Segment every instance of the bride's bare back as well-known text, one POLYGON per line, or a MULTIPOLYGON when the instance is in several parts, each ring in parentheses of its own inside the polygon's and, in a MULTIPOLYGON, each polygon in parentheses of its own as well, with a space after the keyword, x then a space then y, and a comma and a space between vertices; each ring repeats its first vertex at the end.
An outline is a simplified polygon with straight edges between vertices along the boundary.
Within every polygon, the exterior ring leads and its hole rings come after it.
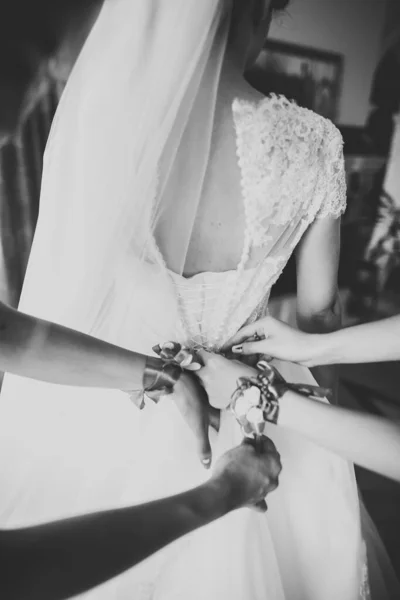
POLYGON ((240 261, 243 246, 245 223, 244 207, 241 189, 241 177, 237 157, 236 135, 232 110, 232 106, 224 105, 220 111, 220 117, 217 128, 214 132, 213 149, 203 191, 201 202, 195 223, 188 252, 184 271, 187 276, 206 271, 221 272, 235 269, 240 261), (221 161, 228 176, 222 179, 220 171, 221 161), (228 169, 227 164, 232 165, 228 169))

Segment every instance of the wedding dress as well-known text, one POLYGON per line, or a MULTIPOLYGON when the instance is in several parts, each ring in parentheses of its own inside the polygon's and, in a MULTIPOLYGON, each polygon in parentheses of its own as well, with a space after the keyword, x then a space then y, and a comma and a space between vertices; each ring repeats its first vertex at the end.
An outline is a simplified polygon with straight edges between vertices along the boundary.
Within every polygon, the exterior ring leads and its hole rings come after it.
MULTIPOLYGON (((328 121, 281 98, 236 97, 229 112, 228 127, 220 131, 217 104, 230 26, 231 0, 106 0, 72 73, 60 102, 46 149, 39 218, 19 309, 150 355, 153 345, 172 340, 216 351, 244 324, 266 313, 271 288, 306 229, 315 219, 341 215, 345 202, 342 142, 337 129, 328 121), (184 265, 192 234, 203 205, 203 189, 211 165, 216 176, 215 187, 208 188, 208 199, 242 209, 243 245, 236 269, 185 276, 184 265), (168 239, 156 237, 157 224, 163 222, 168 239), (233 139, 228 152, 223 142, 230 131, 233 139)), ((101 600, 368 600, 368 577, 376 600, 400 598, 383 550, 359 502, 353 466, 341 458, 297 436, 271 426, 267 431, 281 453, 283 468, 279 488, 268 497, 269 510, 265 516, 249 510, 238 511, 172 544, 134 569, 84 596, 101 600)), ((0 405, 0 528, 45 522, 75 514, 133 504, 173 494, 199 484, 209 476, 199 462, 192 435, 170 397, 139 412, 124 392, 76 389, 5 376, 0 405)), ((241 431, 229 412, 223 412, 219 434, 211 433, 214 458, 241 441, 241 431)), ((308 369, 279 362, 283 376, 294 381, 313 382, 308 369)))
MULTIPOLYGON (((280 451, 283 467, 279 488, 268 497, 269 510, 265 515, 248 510, 240 510, 181 539, 129 572, 83 596, 99 600, 369 600, 366 540, 379 600, 392 598, 396 584, 389 567, 381 569, 386 560, 367 518, 362 520, 353 466, 346 461, 292 433, 270 426, 267 431, 280 451)), ((271 251, 257 268, 247 268, 246 243, 238 269, 222 273, 206 272, 188 278, 155 264, 141 263, 134 280, 129 275, 132 265, 128 260, 118 266, 101 335, 117 343, 145 353, 162 340, 178 340, 195 347, 217 350, 241 325, 266 313, 270 290, 307 226, 316 218, 339 215, 344 209, 345 195, 340 174, 341 137, 331 123, 281 97, 272 96, 256 103, 238 99, 233 104, 232 119, 235 129, 248 244, 270 244, 271 251), (268 204, 266 190, 278 190, 268 197, 280 200, 268 204), (259 214, 268 215, 268 235, 259 214), (287 156, 284 171, 277 168, 287 156)), ((191 433, 169 397, 141 412, 119 391, 83 390, 33 382, 10 376, 5 379, 0 412, 0 437, 1 527, 29 524, 83 512, 138 503, 183 491, 204 481, 209 476, 198 461, 191 433)), ((241 431, 230 413, 223 413, 220 432, 211 434, 214 458, 241 441, 241 431)), ((308 369, 287 363, 277 364, 284 377, 294 381, 314 382, 308 369)))

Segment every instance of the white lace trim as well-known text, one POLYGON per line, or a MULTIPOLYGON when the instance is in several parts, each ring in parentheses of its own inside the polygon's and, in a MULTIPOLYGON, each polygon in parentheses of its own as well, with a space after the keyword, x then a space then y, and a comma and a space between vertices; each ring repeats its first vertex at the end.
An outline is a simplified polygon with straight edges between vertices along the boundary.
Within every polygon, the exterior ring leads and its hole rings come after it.
POLYGON ((325 125, 324 162, 320 175, 316 195, 320 201, 320 208, 316 216, 318 218, 322 218, 330 216, 337 218, 345 212, 347 199, 346 194, 346 186, 343 151, 343 140, 339 131, 330 121, 326 120, 325 125))
POLYGON ((237 98, 233 104, 233 112, 237 138, 237 153, 242 175, 243 196, 247 207, 249 233, 254 246, 262 246, 271 240, 270 225, 288 226, 295 217, 300 215, 309 222, 317 216, 338 216, 345 210, 346 202, 342 136, 332 123, 309 110, 300 107, 281 96, 272 95, 257 104, 237 98))

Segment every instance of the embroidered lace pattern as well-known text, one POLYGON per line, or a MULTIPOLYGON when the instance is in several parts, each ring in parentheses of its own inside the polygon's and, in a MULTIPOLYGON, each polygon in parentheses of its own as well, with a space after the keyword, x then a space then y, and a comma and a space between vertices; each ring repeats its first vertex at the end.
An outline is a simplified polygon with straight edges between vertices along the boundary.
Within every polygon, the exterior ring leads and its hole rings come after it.
POLYGON ((253 245, 258 246, 270 239, 270 224, 289 228, 294 220, 300 216, 310 222, 317 216, 338 216, 345 210, 346 196, 341 134, 331 122, 306 109, 299 107, 285 98, 272 95, 256 105, 239 99, 234 102, 233 113, 237 136, 237 155, 242 174, 243 194, 248 213, 248 226, 253 245))
POLYGON ((224 273, 204 273, 188 279, 171 274, 179 303, 181 317, 187 336, 187 343, 216 350, 245 322, 258 315, 267 302, 272 285, 276 282, 291 254, 309 224, 317 217, 338 216, 345 210, 345 185, 341 136, 333 124, 312 112, 302 108, 282 97, 271 96, 258 103, 236 99, 233 104, 233 119, 236 132, 238 162, 240 169, 245 218, 244 248, 237 270, 224 273), (256 268, 246 269, 252 248, 265 250, 265 257, 256 268))

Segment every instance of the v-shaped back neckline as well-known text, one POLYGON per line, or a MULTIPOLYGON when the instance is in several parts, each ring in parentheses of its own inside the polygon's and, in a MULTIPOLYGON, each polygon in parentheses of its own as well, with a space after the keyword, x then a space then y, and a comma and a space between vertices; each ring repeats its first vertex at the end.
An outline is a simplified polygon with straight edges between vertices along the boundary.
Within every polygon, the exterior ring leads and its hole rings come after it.
MULTIPOLYGON (((238 116, 240 112, 239 107, 250 107, 253 116, 259 108, 271 100, 271 96, 267 96, 255 101, 235 97, 231 104, 231 114, 232 124, 234 131, 236 155, 236 164, 239 170, 240 182, 240 196, 244 210, 245 224, 242 252, 238 263, 234 269, 230 269, 223 271, 200 271, 191 275, 179 274, 169 268, 155 238, 154 231, 149 233, 151 242, 159 263, 165 273, 173 277, 178 277, 188 282, 202 275, 236 275, 237 278, 245 268, 251 249, 249 213, 247 194, 244 175, 241 158, 242 150, 240 142, 240 138, 238 116)), ((253 272, 257 269, 254 267, 247 270, 253 272)), ((245 114, 241 116, 245 119, 245 114)))

